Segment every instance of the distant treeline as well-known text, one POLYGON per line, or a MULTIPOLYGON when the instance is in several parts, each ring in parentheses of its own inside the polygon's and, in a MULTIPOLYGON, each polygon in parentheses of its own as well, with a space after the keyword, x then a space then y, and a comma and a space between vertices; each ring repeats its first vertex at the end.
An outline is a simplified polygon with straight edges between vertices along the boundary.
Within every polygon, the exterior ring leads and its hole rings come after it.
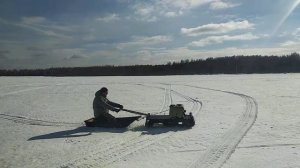
POLYGON ((38 69, 30 70, 0 70, 0 76, 137 76, 160 75, 178 75, 201 74, 241 74, 264 73, 300 73, 300 55, 297 53, 293 53, 285 56, 261 56, 257 55, 253 56, 237 56, 191 60, 182 60, 179 62, 170 62, 164 65, 143 65, 121 66, 103 66, 83 67, 61 68, 38 69))

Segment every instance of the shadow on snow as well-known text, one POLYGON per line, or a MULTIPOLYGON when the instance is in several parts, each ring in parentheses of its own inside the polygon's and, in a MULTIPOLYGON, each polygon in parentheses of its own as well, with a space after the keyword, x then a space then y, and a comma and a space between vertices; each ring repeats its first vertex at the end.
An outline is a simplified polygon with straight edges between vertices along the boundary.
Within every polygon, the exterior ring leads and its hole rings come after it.
POLYGON ((107 132, 118 133, 122 133, 126 131, 128 129, 124 128, 101 128, 95 127, 91 128, 91 127, 82 126, 74 129, 61 131, 50 133, 42 135, 35 136, 28 139, 28 141, 34 140, 49 139, 62 138, 79 137, 88 136, 95 132, 107 132))
POLYGON ((94 133, 108 132, 115 133, 123 133, 127 131, 140 132, 141 132, 141 135, 152 135, 161 134, 169 132, 173 132, 182 131, 189 129, 190 128, 179 127, 181 126, 170 127, 158 126, 149 128, 144 126, 139 126, 132 128, 110 128, 92 127, 88 127, 83 126, 73 129, 55 132, 42 135, 35 136, 28 139, 28 141, 36 140, 49 139, 63 138, 78 137, 88 136, 94 133))
POLYGON ((161 134, 169 132, 175 132, 184 131, 189 129, 191 129, 186 127, 180 126, 169 126, 157 125, 153 127, 138 126, 136 127, 131 129, 131 131, 137 132, 141 132, 142 135, 152 135, 161 134))

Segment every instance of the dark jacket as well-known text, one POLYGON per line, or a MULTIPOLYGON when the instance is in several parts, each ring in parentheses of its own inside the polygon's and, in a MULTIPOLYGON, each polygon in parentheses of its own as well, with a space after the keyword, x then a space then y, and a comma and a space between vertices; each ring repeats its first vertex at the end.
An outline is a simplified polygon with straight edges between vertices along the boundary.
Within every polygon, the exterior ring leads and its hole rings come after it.
POLYGON ((114 111, 119 110, 115 107, 121 108, 121 106, 120 104, 109 101, 107 98, 101 95, 100 91, 98 91, 95 93, 95 97, 93 103, 94 115, 96 118, 100 116, 100 115, 104 113, 108 113, 110 111, 108 110, 114 111))

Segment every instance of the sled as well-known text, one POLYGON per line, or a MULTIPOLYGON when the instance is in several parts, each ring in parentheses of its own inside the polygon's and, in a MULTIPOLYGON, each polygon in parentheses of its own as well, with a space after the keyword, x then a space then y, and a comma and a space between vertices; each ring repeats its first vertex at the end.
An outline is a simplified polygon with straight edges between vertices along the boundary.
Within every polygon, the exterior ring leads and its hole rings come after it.
POLYGON ((91 118, 89 119, 84 121, 87 127, 95 127, 112 128, 124 128, 128 127, 131 123, 140 118, 142 116, 136 116, 132 117, 128 117, 116 118, 117 122, 117 124, 113 124, 106 121, 108 120, 100 119, 91 118))

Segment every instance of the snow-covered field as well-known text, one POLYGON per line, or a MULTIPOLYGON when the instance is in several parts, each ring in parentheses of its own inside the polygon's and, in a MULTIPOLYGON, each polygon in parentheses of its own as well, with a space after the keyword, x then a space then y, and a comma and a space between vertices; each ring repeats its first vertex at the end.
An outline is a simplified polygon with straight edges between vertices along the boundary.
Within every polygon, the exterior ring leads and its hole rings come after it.
MULTIPOLYGON (((268 75, 222 75, 200 76, 196 75, 188 76, 138 77, 0 77, 0 167, 25 167, 29 168, 38 167, 81 167, 98 168, 106 167, 151 168, 155 167, 166 168, 209 168, 251 168, 255 167, 268 168, 300 168, 300 74, 270 74, 268 75), (144 119, 135 122, 126 129, 89 128, 83 127, 83 120, 93 117, 92 102, 95 92, 104 86, 109 89, 108 99, 124 105, 125 108, 146 113, 168 113, 169 104, 183 104, 188 112, 192 112, 195 117, 196 125, 191 129, 176 127, 166 127, 144 128, 144 119)), ((126 112, 120 112, 115 116, 133 116, 126 112)))

